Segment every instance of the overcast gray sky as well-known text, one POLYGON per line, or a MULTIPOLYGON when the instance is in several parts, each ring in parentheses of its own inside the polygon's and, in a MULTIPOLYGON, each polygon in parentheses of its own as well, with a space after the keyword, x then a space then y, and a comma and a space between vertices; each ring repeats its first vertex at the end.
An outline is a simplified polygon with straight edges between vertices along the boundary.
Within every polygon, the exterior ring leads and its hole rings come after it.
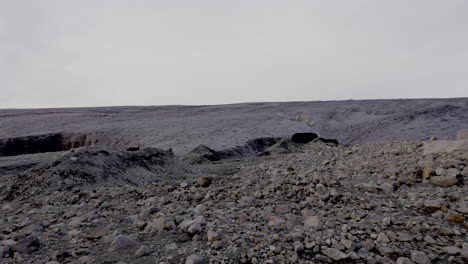
POLYGON ((385 98, 411 98, 468 97, 468 0, 256 0, 160 0, 81 0, 77 1, 49 0, 0 0, 0 108, 123 105, 207 104, 261 101, 298 101, 385 98))

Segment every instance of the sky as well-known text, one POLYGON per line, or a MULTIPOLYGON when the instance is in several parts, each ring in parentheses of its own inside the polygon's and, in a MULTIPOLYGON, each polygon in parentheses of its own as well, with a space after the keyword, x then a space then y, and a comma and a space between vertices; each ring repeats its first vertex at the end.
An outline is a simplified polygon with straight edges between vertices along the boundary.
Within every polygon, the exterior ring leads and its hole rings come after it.
POLYGON ((247 102, 336 100, 398 98, 433 98, 468 97, 468 0, 252 0, 170 0, 86 0, 74 1, 52 0, 0 0, 0 108, 71 107, 84 106, 137 105, 196 105, 247 102))

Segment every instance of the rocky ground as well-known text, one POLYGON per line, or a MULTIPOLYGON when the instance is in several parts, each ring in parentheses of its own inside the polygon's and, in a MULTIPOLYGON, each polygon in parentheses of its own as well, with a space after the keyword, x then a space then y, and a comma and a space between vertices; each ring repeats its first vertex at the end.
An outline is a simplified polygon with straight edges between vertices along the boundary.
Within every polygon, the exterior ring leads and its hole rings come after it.
POLYGON ((7 176, 1 185, 0 238, 0 263, 300 263, 466 263, 468 259, 468 178, 468 151, 465 140, 440 142, 455 145, 450 148, 434 148, 431 141, 400 141, 359 145, 343 145, 317 139, 307 144, 294 143, 289 140, 281 140, 258 155, 241 158, 225 157, 203 146, 186 155, 152 149, 106 150, 92 146, 56 154, 46 162, 38 164, 16 176, 7 176))

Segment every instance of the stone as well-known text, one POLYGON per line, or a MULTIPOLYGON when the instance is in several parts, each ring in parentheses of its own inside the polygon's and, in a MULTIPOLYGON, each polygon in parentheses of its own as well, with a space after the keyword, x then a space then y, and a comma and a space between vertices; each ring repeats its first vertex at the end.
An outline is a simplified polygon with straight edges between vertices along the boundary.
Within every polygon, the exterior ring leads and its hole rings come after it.
POLYGON ((208 208, 206 208, 208 207, 202 204, 197 205, 194 209, 194 212, 197 214, 201 214, 205 213, 208 208))
POLYGON ((456 139, 460 140, 464 139, 468 139, 468 129, 462 129, 464 130, 459 130, 457 134, 456 139))
POLYGON ((398 234, 398 240, 404 242, 408 242, 413 240, 413 237, 409 234, 405 232, 401 232, 399 233, 398 234))
POLYGON ((457 247, 453 246, 445 246, 447 247, 443 247, 442 250, 445 254, 452 255, 458 255, 461 251, 461 249, 457 247))
POLYGON ((385 233, 379 233, 376 240, 377 243, 386 243, 390 242, 390 240, 385 233))
POLYGON ((431 167, 424 167, 422 170, 422 177, 425 179, 429 179, 434 176, 436 175, 436 174, 433 168, 431 167))
POLYGON ((153 232, 159 232, 159 231, 164 229, 166 224, 165 219, 164 217, 157 217, 159 218, 155 218, 152 223, 151 230, 153 232))
POLYGON ((196 254, 195 254, 188 256, 186 259, 185 264, 201 264, 203 262, 203 258, 196 254))
POLYGON ((212 178, 210 177, 199 177, 198 179, 197 177, 196 184, 199 186, 204 187, 208 187, 210 186, 212 182, 212 178))
POLYGON ((214 250, 218 250, 222 248, 222 242, 220 240, 216 240, 218 241, 213 241, 215 242, 211 243, 211 248, 216 249, 214 250))
POLYGON ((271 216, 269 217, 268 226, 269 226, 273 228, 281 227, 281 226, 286 224, 286 220, 284 218, 277 216, 271 216))
POLYGON ((396 262, 396 264, 412 264, 415 263, 408 258, 404 257, 399 257, 396 262))
POLYGON ((317 216, 306 216, 304 220, 304 226, 307 227, 315 227, 315 228, 320 226, 321 224, 320 218, 317 216))
POLYGON ((184 232, 192 234, 196 234, 201 232, 203 228, 201 226, 206 224, 206 221, 204 217, 203 216, 199 216, 192 220, 185 220, 180 224, 179 225, 179 230, 182 232, 184 232))
POLYGON ((143 245, 135 252, 135 256, 140 257, 147 256, 151 254, 151 251, 149 247, 145 245, 143 245))
POLYGON ((441 201, 437 200, 428 200, 424 201, 424 207, 429 211, 436 211, 441 209, 442 207, 442 205, 441 201))
POLYGON ((327 248, 323 250, 322 249, 322 253, 328 257, 335 261, 339 261, 347 258, 347 255, 339 250, 332 248, 327 248))
POLYGON ((14 253, 17 252, 23 254, 30 254, 34 252, 38 251, 41 245, 39 239, 35 236, 29 236, 18 243, 10 247, 10 252, 14 253))
POLYGON ((383 193, 389 194, 394 192, 394 187, 392 183, 384 183, 380 185, 380 188, 385 192, 383 193))
POLYGON ((190 225, 188 229, 187 228, 188 233, 192 234, 196 234, 201 232, 202 231, 202 227, 200 223, 198 222, 194 222, 194 223, 190 225))
POLYGON ((110 247, 109 252, 114 252, 120 250, 124 250, 132 248, 137 246, 138 244, 138 242, 132 239, 127 236, 123 235, 117 235, 119 236, 115 237, 111 244, 111 249, 110 247))
POLYGON ((411 260, 415 262, 417 264, 430 264, 431 262, 429 258, 424 252, 420 251, 413 250, 415 251, 411 251, 411 260))
POLYGON ((377 251, 381 254, 380 255, 384 256, 388 256, 394 252, 394 250, 390 247, 385 246, 381 245, 377 245, 376 247, 377 251))
POLYGON ((430 179, 430 181, 431 183, 437 186, 445 188, 451 187, 457 184, 458 182, 458 180, 456 176, 435 176, 430 179))
POLYGON ((111 228, 111 225, 108 225, 101 227, 89 233, 86 237, 87 238, 91 240, 94 240, 99 239, 107 235, 109 232, 111 228))
POLYGON ((298 241, 297 241, 293 244, 294 246, 294 251, 296 252, 300 252, 304 251, 305 247, 304 249, 304 244, 298 241))
POLYGON ((347 249, 351 249, 352 245, 352 241, 347 239, 342 239, 341 242, 345 248, 346 247, 347 249))
POLYGON ((463 247, 460 253, 461 257, 466 260, 468 260, 468 246, 464 247, 463 247))
POLYGON ((464 221, 464 217, 459 214, 453 212, 449 212, 448 214, 447 212, 447 221, 451 222, 456 223, 462 224, 464 221))
POLYGON ((287 214, 291 212, 291 208, 290 206, 286 204, 281 204, 283 205, 277 205, 275 208, 275 213, 280 214, 287 214))
POLYGON ((65 251, 64 251, 58 250, 60 251, 55 251, 52 255, 51 259, 54 261, 64 261, 66 259, 71 257, 72 256, 69 252, 65 251))
POLYGON ((207 240, 210 242, 212 242, 220 240, 220 238, 219 234, 213 231, 208 231, 207 234, 207 240))

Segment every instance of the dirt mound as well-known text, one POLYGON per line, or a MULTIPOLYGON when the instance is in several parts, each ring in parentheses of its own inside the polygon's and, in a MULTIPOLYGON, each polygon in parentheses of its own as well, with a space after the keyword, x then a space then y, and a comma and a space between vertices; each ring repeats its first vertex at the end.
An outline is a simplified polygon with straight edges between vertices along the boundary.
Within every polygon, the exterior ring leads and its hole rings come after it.
POLYGON ((75 148, 94 145, 98 141, 91 136, 83 134, 63 133, 54 133, 52 134, 46 134, 12 138, 4 139, 0 139, 0 156, 14 156, 18 155, 40 153, 66 151, 75 148))
POLYGON ((167 151, 151 148, 135 151, 126 151, 112 150, 94 147, 89 147, 66 153, 62 156, 54 161, 40 164, 18 175, 15 179, 9 186, 5 199, 10 200, 21 194, 28 194, 32 195, 39 192, 52 192, 56 190, 65 190, 80 187, 94 187, 132 185, 137 186, 150 181, 153 181, 184 178, 190 171, 188 167, 177 159, 171 150, 167 151))
POLYGON ((220 160, 220 155, 214 150, 204 145, 200 145, 182 157, 183 159, 184 160, 191 164, 200 164, 220 160))

